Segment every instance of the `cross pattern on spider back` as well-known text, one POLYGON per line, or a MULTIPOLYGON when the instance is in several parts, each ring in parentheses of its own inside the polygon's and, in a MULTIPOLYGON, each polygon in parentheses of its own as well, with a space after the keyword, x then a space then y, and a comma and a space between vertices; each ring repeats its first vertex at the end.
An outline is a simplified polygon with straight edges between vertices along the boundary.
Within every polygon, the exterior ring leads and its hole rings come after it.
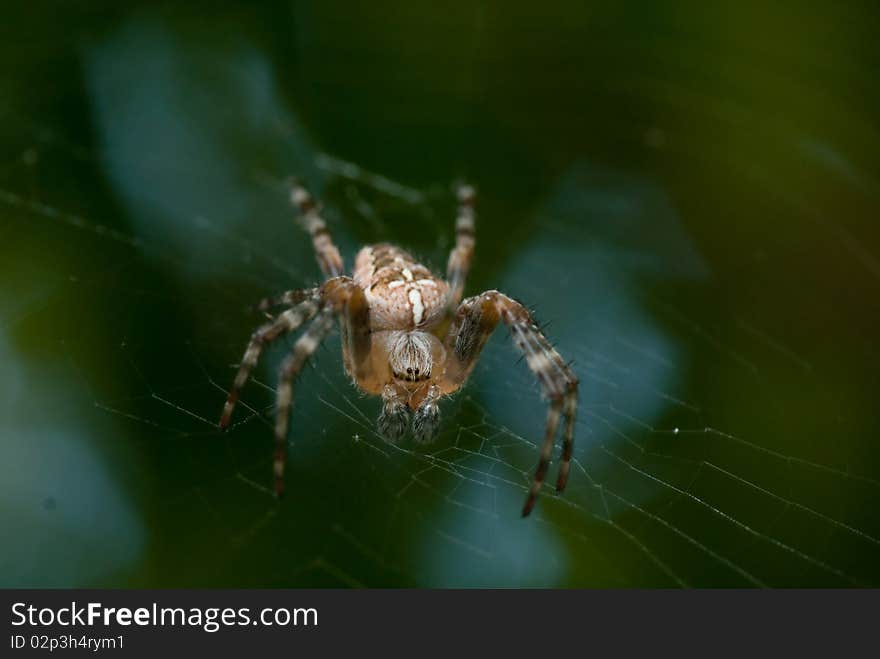
POLYGON ((564 491, 570 470, 579 382, 569 366, 542 333, 524 305, 494 289, 461 301, 475 246, 475 190, 467 184, 457 186, 458 210, 455 245, 450 254, 445 281, 400 248, 385 242, 360 249, 351 277, 344 275, 344 263, 317 205, 307 190, 294 178, 291 185, 291 199, 308 231, 325 281, 320 287, 291 290, 260 302, 258 308, 265 312, 284 306, 284 310, 253 332, 221 414, 220 427, 227 428, 240 395, 265 345, 309 323, 281 366, 276 397, 275 451, 273 465, 276 495, 283 493, 288 429, 295 379, 339 319, 345 372, 363 392, 381 397, 382 409, 377 421, 378 430, 388 441, 401 441, 409 428, 415 442, 431 442, 439 427, 439 400, 463 387, 491 333, 501 322, 508 327, 515 347, 523 354, 549 405, 539 460, 521 515, 529 515, 544 484, 561 419, 563 424, 561 461, 555 490, 564 491))

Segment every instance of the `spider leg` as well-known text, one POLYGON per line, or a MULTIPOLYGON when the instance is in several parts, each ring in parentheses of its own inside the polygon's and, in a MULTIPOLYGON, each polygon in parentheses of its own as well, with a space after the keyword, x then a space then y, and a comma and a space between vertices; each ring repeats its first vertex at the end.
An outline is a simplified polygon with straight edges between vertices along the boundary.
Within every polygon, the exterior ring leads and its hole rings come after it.
POLYGON ((265 345, 273 341, 279 337, 296 329, 304 322, 312 318, 318 309, 318 301, 315 297, 305 300, 295 307, 285 311, 274 320, 261 326, 252 335, 226 401, 218 424, 221 429, 228 426, 241 390, 246 383, 265 345))
POLYGON ((291 353, 282 364, 277 393, 275 439, 275 452, 273 466, 275 477, 275 493, 281 496, 284 486, 284 473, 287 451, 286 440, 293 397, 293 384, 297 376, 332 328, 335 314, 340 320, 344 359, 347 372, 356 379, 364 376, 371 345, 368 302, 363 291, 350 277, 341 276, 328 279, 317 292, 323 308, 305 332, 296 342, 291 353))
POLYGON ((416 442, 423 444, 431 443, 437 433, 440 423, 440 415, 439 406, 437 402, 441 395, 439 386, 431 385, 424 400, 420 403, 413 416, 412 425, 413 437, 416 442))
POLYGON ((464 300, 457 311, 446 339, 448 359, 447 369, 440 384, 443 393, 450 393, 462 385, 472 370, 486 341, 500 321, 509 327, 513 342, 524 355, 529 368, 538 380, 549 405, 544 438, 541 445, 539 462, 522 513, 526 517, 531 511, 545 479, 560 418, 564 418, 562 459, 556 486, 557 491, 562 491, 566 486, 573 449, 573 438, 578 389, 578 380, 562 358, 540 331, 528 311, 521 304, 497 291, 488 291, 480 295, 464 300))
POLYGON ((291 200, 298 208, 302 216, 302 221, 312 240, 318 263, 325 276, 329 278, 342 275, 344 271, 343 261, 339 251, 333 242, 332 237, 325 221, 321 215, 320 209, 308 191, 294 177, 291 188, 291 200))
POLYGON ((377 422, 377 429, 382 436, 393 442, 400 440, 403 436, 410 422, 411 414, 404 397, 400 395, 396 388, 389 384, 384 387, 382 394, 383 406, 377 422))
POLYGON ((333 326, 333 308, 324 308, 314 319, 305 332, 295 343, 292 351, 285 359, 281 368, 277 392, 275 438, 275 449, 273 465, 276 496, 281 496, 284 488, 284 475, 287 453, 286 440, 293 395, 293 381, 302 370, 309 358, 318 348, 333 326))
POLYGON ((573 385, 575 394, 566 396, 563 408, 563 416, 565 421, 565 425, 563 433, 563 446, 561 462, 556 484, 556 491, 561 493, 565 489, 568 479, 573 451, 574 430, 577 402, 577 380, 575 380, 573 385))
POLYGON ((256 305, 256 309, 260 311, 267 312, 274 307, 285 306, 293 306, 315 296, 318 292, 318 288, 308 288, 304 289, 292 289, 275 296, 264 298, 256 305))
POLYGON ((456 225, 456 245, 450 253, 447 268, 447 278, 450 288, 449 309, 454 310, 462 299, 466 278, 471 266, 475 243, 475 214, 474 210, 475 190, 471 185, 462 184, 457 187, 457 195, 459 203, 456 225))
POLYGON ((320 289, 320 294, 325 303, 339 316, 344 363, 346 371, 357 383, 368 375, 369 354, 371 349, 371 329, 369 315, 369 306, 364 291, 350 277, 340 276, 328 280, 320 289))

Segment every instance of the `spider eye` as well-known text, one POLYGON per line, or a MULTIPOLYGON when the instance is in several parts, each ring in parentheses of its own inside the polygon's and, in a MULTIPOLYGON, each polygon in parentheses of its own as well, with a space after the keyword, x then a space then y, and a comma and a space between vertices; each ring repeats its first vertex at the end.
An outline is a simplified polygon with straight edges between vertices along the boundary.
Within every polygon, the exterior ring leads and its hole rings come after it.
POLYGON ((411 368, 407 368, 407 372, 408 374, 412 374, 413 373, 413 369, 411 368))

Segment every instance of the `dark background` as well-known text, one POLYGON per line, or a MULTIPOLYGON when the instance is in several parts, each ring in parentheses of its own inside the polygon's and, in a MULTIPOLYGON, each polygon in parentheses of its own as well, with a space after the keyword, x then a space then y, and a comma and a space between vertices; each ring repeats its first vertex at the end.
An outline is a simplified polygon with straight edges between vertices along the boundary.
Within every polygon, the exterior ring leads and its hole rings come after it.
POLYGON ((880 472, 877 405, 880 266, 877 11, 872 3, 493 3, 226 3, 198 5, 40 3, 5 10, 0 32, 0 397, 0 584, 8 586, 848 586, 880 583, 880 472), (583 382, 572 480, 564 497, 547 489, 530 519, 518 519, 545 413, 535 384, 499 331, 463 393, 444 404, 442 436, 428 449, 386 446, 373 432, 378 401, 360 396, 343 378, 337 337, 331 338, 298 384, 290 437, 288 496, 277 504, 269 493, 273 372, 290 341, 268 352, 227 434, 213 428, 250 331, 262 320, 248 306, 265 295, 318 281, 310 246, 287 205, 283 180, 295 172, 326 201, 326 213, 349 266, 360 243, 397 241, 442 270, 452 238, 451 182, 465 176, 480 188, 477 255, 467 293, 496 287, 530 304, 583 382))

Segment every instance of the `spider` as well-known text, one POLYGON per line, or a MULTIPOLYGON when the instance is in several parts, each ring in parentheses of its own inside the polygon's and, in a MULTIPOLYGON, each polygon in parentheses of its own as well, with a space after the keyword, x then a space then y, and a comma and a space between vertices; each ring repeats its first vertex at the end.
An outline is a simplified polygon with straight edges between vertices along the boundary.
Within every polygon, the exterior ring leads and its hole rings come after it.
POLYGON ((415 441, 428 444, 436 435, 440 422, 439 400, 463 387, 489 337, 500 321, 508 326, 513 343, 525 357, 529 369, 538 380, 549 407, 538 465, 522 511, 523 518, 530 513, 545 479, 560 418, 564 419, 562 457, 555 490, 564 491, 572 455, 578 381, 568 365, 543 335, 525 306, 495 289, 461 301, 473 254, 475 243, 475 188, 466 184, 457 185, 458 213, 455 228, 456 243, 449 256, 446 280, 441 279, 399 247, 386 243, 364 246, 357 255, 352 276, 345 276, 342 258, 311 194, 295 178, 291 184, 291 202, 298 208, 326 280, 319 287, 291 290, 258 303, 261 311, 282 307, 287 308, 252 334, 222 412, 219 428, 227 428, 240 393, 266 344, 311 321, 281 366, 277 393, 274 460, 275 494, 283 494, 289 418, 295 379, 338 319, 341 333, 344 368, 360 391, 381 397, 382 409, 377 422, 379 433, 389 441, 399 442, 410 428, 415 441))

